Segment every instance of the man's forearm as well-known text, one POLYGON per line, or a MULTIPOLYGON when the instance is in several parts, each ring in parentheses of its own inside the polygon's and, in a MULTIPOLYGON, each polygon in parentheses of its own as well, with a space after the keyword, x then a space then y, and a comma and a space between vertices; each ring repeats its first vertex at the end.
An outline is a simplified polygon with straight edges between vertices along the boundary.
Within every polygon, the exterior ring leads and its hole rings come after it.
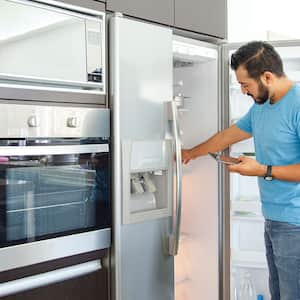
POLYGON ((196 158, 200 156, 206 155, 210 152, 216 152, 221 151, 227 148, 231 145, 242 140, 249 139, 252 135, 240 129, 235 125, 233 125, 228 128, 216 134, 211 137, 206 141, 190 149, 182 149, 182 162, 185 164, 191 160, 196 158))
MULTIPOLYGON (((230 172, 236 172, 242 175, 247 176, 255 176, 264 177, 267 172, 267 165, 259 164, 255 159, 243 156, 241 155, 239 164, 227 166, 230 172)), ((292 164, 294 165, 280 166, 272 166, 272 178, 284 181, 296 182, 300 182, 300 164, 292 164)))
POLYGON ((210 152, 215 152, 222 151, 230 146, 235 143, 249 138, 251 137, 251 134, 249 134, 239 129, 236 125, 233 125, 228 128, 214 135, 206 141, 205 142, 198 145, 189 150, 191 158, 194 159, 198 157, 198 156, 207 155, 209 151, 210 152))
POLYGON ((190 153, 192 158, 194 159, 200 156, 207 155, 209 151, 210 152, 216 152, 221 151, 229 147, 230 145, 229 141, 226 138, 226 134, 223 133, 225 132, 220 132, 214 135, 206 141, 190 149, 190 153))
POLYGON ((273 166, 272 169, 272 175, 274 179, 283 180, 283 181, 300 182, 300 164, 292 164, 294 165, 282 166, 273 166))

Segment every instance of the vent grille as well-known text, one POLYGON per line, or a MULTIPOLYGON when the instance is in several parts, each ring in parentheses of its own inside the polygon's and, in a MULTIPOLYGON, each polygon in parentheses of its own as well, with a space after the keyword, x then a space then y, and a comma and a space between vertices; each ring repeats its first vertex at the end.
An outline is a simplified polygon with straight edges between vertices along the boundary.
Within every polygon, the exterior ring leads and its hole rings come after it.
POLYGON ((88 37, 87 35, 88 40, 88 44, 91 45, 99 46, 101 43, 101 39, 100 32, 91 30, 88 30, 88 37))

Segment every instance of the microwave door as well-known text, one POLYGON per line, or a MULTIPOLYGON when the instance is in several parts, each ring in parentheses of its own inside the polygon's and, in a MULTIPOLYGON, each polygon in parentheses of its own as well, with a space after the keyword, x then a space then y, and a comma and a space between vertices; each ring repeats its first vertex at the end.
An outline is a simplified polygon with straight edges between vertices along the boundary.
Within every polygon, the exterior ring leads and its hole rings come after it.
POLYGON ((46 89, 92 94, 105 94, 105 28, 104 24, 105 16, 103 12, 91 11, 91 14, 87 14, 78 7, 77 11, 68 10, 68 6, 64 7, 63 3, 58 7, 30 1, 15 1, 1 0, 0 5, 0 27, 10 29, 0 33, 0 43, 1 47, 0 58, 0 83, 6 86, 24 88, 25 84, 27 88, 46 89), (6 14, 13 17, 5 18, 6 14))

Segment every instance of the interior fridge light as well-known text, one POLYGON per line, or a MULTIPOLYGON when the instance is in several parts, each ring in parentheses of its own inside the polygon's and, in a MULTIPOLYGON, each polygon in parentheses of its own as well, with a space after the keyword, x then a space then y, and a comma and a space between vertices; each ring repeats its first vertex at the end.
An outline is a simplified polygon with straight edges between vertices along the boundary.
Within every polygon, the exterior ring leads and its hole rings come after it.
POLYGON ((207 58, 211 58, 216 59, 217 57, 217 51, 214 49, 201 46, 199 46, 177 41, 174 41, 173 44, 173 52, 179 54, 183 54, 193 56, 203 57, 207 58))

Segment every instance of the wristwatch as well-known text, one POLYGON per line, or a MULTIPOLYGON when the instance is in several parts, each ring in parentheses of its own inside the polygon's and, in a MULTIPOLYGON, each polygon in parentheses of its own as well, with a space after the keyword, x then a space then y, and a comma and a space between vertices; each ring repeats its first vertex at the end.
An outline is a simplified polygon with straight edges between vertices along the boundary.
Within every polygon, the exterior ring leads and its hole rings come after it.
POLYGON ((267 166, 267 171, 264 177, 264 179, 268 181, 272 181, 273 180, 272 171, 272 166, 270 165, 267 166))

